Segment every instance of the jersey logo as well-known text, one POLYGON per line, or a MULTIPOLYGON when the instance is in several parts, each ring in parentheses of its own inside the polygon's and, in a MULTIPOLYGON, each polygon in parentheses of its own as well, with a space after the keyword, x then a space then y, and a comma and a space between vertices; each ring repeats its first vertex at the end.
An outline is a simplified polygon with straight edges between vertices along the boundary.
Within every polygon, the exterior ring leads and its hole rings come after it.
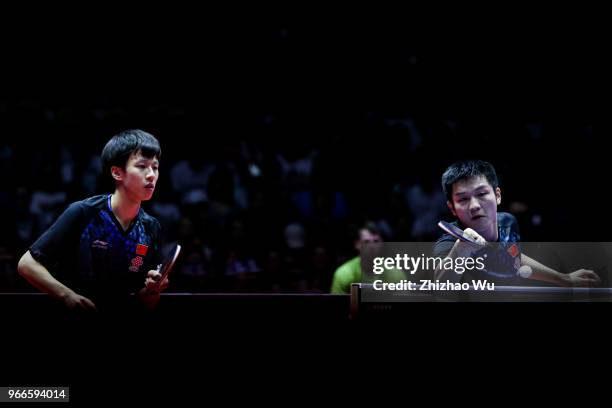
POLYGON ((92 248, 108 249, 109 245, 108 243, 100 240, 96 240, 91 243, 92 248))
POLYGON ((131 260, 131 265, 129 268, 130 271, 134 272, 138 272, 140 267, 143 265, 143 259, 141 256, 137 256, 131 260))
POLYGON ((137 255, 146 256, 148 250, 148 246, 143 244, 138 244, 136 248, 136 253, 137 255))

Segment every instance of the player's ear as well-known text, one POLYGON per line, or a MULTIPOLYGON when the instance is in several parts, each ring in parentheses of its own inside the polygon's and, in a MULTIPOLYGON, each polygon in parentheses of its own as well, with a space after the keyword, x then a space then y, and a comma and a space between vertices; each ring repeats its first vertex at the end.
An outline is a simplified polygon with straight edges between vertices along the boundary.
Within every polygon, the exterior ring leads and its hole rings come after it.
POLYGON ((123 178, 123 172, 121 168, 117 166, 112 166, 111 169, 111 174, 114 180, 119 181, 121 181, 123 178))
POLYGON ((498 186, 495 191, 497 205, 500 205, 501 203, 501 190, 498 186))
POLYGON ((453 216, 457 216, 455 211, 454 208, 453 204, 449 201, 447 201, 447 206, 453 215, 453 216))

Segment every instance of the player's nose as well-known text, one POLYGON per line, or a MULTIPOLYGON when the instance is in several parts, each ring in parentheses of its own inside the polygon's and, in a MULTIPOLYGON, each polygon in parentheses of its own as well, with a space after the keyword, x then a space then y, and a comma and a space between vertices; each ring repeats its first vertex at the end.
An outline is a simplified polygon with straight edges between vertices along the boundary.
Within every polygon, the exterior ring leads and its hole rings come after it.
POLYGON ((155 172, 153 171, 149 171, 146 176, 146 180, 151 182, 155 181, 156 177, 155 172))
POLYGON ((479 201, 475 198, 477 197, 472 197, 470 200, 469 204, 469 208, 471 212, 475 212, 479 211, 481 207, 479 201))

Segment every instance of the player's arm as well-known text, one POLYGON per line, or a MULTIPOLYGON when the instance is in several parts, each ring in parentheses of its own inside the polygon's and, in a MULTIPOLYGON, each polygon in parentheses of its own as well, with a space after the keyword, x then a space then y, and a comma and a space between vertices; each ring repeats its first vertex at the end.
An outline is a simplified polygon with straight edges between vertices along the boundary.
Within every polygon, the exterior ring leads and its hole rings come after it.
MULTIPOLYGON (((457 274, 455 271, 451 270, 439 269, 434 270, 434 279, 439 280, 447 280, 453 282, 459 282, 461 279, 461 275, 457 274)), ((448 258, 454 259, 454 258, 458 257, 459 250, 458 249, 461 244, 458 239, 445 256, 442 252, 437 255, 444 259, 442 263, 448 258)))
POLYGON ((53 297, 62 301, 70 308, 79 308, 89 310, 96 310, 95 304, 89 299, 76 293, 53 277, 46 267, 32 257, 29 250, 22 256, 18 264, 18 273, 28 281, 28 282, 41 291, 48 294, 53 297))
MULTIPOLYGON (((162 276, 160 272, 163 260, 158 245, 154 246, 153 258, 151 262, 153 265, 157 265, 157 269, 152 269, 148 271, 145 278, 144 287, 137 292, 136 295, 137 299, 147 308, 151 310, 155 309, 160 299, 160 294, 168 287, 169 281, 167 275, 163 282, 159 282, 162 276)), ((161 227, 158 221, 156 219, 152 226, 152 241, 155 243, 159 243, 161 239, 161 227)))
POLYGON ((137 297, 143 305, 150 309, 155 309, 159 301, 161 292, 165 290, 168 286, 169 282, 167 276, 162 282, 158 282, 161 277, 161 273, 157 270, 149 270, 145 282, 145 287, 140 290, 137 294, 137 297))
POLYGON ((18 271, 30 284, 53 297, 61 300, 70 308, 78 308, 90 310, 96 310, 93 302, 70 289, 53 277, 45 266, 56 262, 65 246, 72 241, 76 232, 80 231, 88 219, 79 203, 73 203, 64 211, 56 221, 29 249, 21 258, 18 265, 18 271))
POLYGON ((591 286, 599 284, 600 278, 591 270, 582 269, 566 274, 561 273, 551 268, 546 266, 522 253, 521 258, 522 264, 531 267, 532 271, 530 278, 538 280, 545 281, 561 286, 591 286))

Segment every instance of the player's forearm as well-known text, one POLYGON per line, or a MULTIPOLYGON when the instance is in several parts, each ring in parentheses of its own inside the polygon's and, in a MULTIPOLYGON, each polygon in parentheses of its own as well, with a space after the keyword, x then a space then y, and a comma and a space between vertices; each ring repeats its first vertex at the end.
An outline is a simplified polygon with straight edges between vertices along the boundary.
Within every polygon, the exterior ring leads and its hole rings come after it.
POLYGON ((160 297, 160 293, 153 293, 145 288, 142 288, 136 295, 140 302, 146 307, 151 310, 156 308, 157 304, 159 303, 160 297))
MULTIPOLYGON (((436 269, 434 272, 434 278, 435 280, 446 281, 457 283, 461 282, 461 278, 463 276, 455 271, 456 270, 450 269, 449 270, 443 269, 436 269)), ((445 260, 449 258, 448 257, 443 259, 443 261, 447 261, 445 260)))
POLYGON ((18 273, 28 281, 28 282, 39 290, 50 295, 55 298, 62 299, 74 293, 71 289, 64 285, 52 276, 50 272, 41 264, 32 257, 29 251, 23 255, 18 264, 18 273))
POLYGON ((527 265, 531 267, 533 271, 529 279, 532 279, 544 281, 552 283, 561 286, 569 286, 570 284, 568 276, 548 267, 522 253, 521 260, 523 265, 527 265))
MULTIPOLYGON (((453 270, 439 269, 434 270, 434 278, 438 280, 447 280, 453 282, 461 282, 461 275, 457 273, 453 270)), ((442 263, 446 262, 447 259, 454 259, 461 256, 466 256, 466 254, 460 252, 460 244, 458 240, 453 246, 448 254, 443 258, 442 263)))

